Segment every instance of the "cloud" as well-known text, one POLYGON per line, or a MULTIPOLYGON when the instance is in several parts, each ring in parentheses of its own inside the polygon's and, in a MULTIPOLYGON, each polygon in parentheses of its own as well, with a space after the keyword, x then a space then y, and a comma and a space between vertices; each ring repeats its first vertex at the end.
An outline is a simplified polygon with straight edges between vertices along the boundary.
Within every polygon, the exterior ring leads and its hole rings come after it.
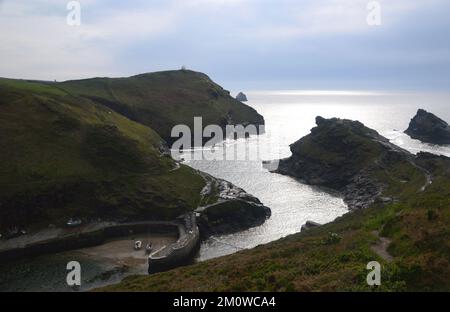
POLYGON ((117 52, 123 49, 130 43, 140 40, 147 40, 155 36, 160 36, 171 30, 176 19, 176 13, 170 10, 155 9, 147 6, 143 10, 131 8, 124 10, 106 6, 99 6, 97 1, 81 1, 81 18, 82 22, 80 26, 69 26, 66 22, 67 12, 65 2, 53 0, 51 1, 37 1, 31 4, 23 1, 7 1, 3 3, 0 13, 0 35, 2 42, 0 49, 0 65, 2 76, 42 79, 64 79, 72 77, 87 77, 105 74, 114 74, 114 65, 117 61, 117 52))
POLYGON ((228 83, 262 80, 281 81, 295 79, 301 74, 319 81, 362 79, 379 75, 379 79, 421 79, 407 74, 405 68, 419 69, 429 76, 433 73, 444 82, 449 77, 443 72, 449 68, 450 45, 444 38, 448 37, 449 27, 447 16, 450 6, 446 0, 379 0, 382 8, 382 26, 370 28, 366 22, 368 0, 151 0, 120 1, 80 0, 82 7, 82 24, 78 27, 66 26, 67 1, 53 0, 26 1, 22 0, 0 0, 0 75, 21 78, 50 79, 70 79, 95 76, 119 76, 186 65, 191 68, 205 71, 220 81, 228 83))

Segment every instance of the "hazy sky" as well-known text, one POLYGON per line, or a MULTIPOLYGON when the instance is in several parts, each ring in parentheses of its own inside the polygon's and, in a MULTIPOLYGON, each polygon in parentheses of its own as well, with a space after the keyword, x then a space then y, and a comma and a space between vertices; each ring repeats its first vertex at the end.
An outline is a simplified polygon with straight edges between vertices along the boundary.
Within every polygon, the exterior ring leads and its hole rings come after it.
POLYGON ((205 72, 226 88, 235 90, 262 89, 430 89, 450 90, 450 0, 381 0, 381 26, 369 26, 367 20, 369 0, 132 0, 81 0, 81 26, 69 26, 66 22, 68 11, 66 6, 69 1, 57 0, 0 0, 0 76, 6 77, 60 80, 99 76, 127 76, 144 72, 179 68, 183 65, 190 69, 205 72))

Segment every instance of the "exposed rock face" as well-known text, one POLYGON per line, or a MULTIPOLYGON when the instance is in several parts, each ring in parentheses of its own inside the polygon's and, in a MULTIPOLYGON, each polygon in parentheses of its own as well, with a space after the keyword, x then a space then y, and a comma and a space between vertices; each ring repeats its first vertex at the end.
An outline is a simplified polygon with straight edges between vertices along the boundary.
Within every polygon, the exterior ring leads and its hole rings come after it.
POLYGON ((200 214, 198 222, 203 234, 217 234, 232 233, 252 227, 260 225, 271 215, 271 210, 260 202, 259 199, 247 193, 242 189, 225 180, 215 178, 202 172, 207 183, 202 193, 203 198, 210 198, 214 199, 211 205, 207 199, 204 205, 195 211, 200 214))
POLYGON ((419 109, 415 117, 411 121, 408 128, 405 132, 407 134, 411 137, 425 142, 436 144, 450 144, 450 126, 443 120, 439 118, 433 114, 426 111, 422 109, 419 109))
POLYGON ((335 118, 331 119, 325 119, 317 116, 316 121, 317 126, 311 130, 311 134, 304 137, 290 146, 293 155, 289 158, 280 160, 277 172, 298 178, 309 184, 330 188, 341 192, 350 209, 364 208, 372 204, 376 199, 380 197, 385 185, 377 179, 377 171, 386 169, 399 162, 411 162, 414 156, 408 152, 390 143, 388 139, 380 135, 374 130, 368 128, 358 121, 344 120, 335 118))
POLYGON ((236 95, 236 100, 241 101, 239 102, 244 102, 248 101, 247 97, 243 92, 239 92, 237 96, 236 95))

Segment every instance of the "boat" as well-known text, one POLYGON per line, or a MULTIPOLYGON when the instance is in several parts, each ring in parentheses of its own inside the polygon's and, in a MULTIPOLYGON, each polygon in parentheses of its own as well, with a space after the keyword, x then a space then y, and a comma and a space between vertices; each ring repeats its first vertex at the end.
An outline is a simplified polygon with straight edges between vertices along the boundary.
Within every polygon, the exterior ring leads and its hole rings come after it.
POLYGON ((146 246, 146 252, 149 253, 151 252, 153 248, 152 247, 152 243, 148 243, 146 246))
POLYGON ((140 250, 142 247, 142 241, 136 241, 134 244, 134 249, 136 250, 140 250))

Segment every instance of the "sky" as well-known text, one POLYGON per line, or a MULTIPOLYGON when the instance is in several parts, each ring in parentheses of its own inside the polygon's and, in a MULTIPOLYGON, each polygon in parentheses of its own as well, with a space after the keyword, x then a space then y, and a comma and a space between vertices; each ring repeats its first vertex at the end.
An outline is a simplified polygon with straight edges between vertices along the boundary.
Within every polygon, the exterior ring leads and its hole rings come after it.
POLYGON ((132 0, 80 0, 80 25, 70 26, 67 22, 69 0, 0 0, 0 77, 52 80, 63 80, 103 76, 116 77, 185 67, 203 72, 229 90, 312 90, 450 90, 450 0, 376 0, 380 8, 380 25, 368 25, 368 15, 376 13, 368 0, 132 0))

